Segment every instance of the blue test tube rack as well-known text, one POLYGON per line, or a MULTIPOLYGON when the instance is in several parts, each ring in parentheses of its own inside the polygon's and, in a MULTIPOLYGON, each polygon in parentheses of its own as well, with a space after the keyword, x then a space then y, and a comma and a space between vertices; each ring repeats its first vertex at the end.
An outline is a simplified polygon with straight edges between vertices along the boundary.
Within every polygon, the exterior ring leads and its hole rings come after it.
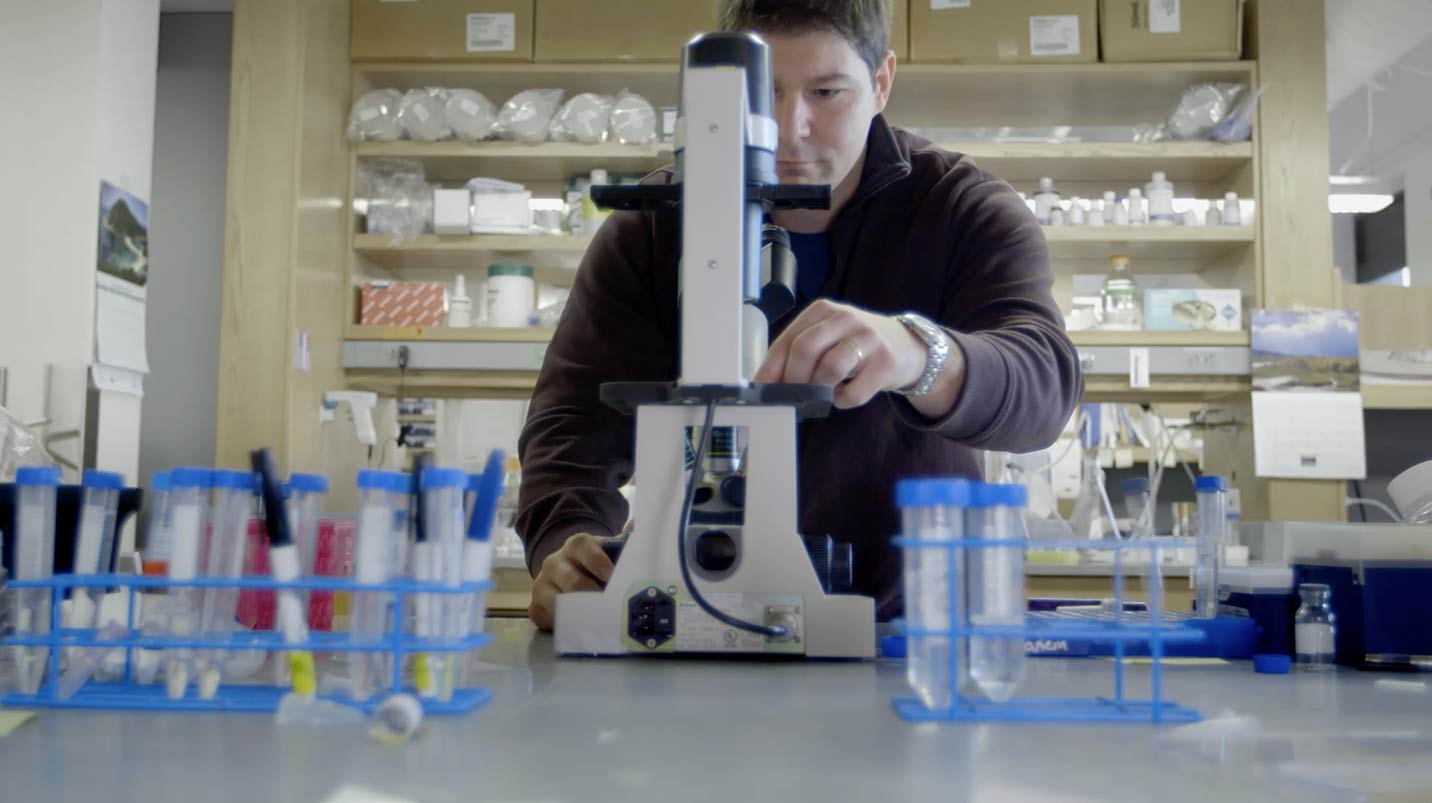
MULTIPOLYGON (((1151 588, 1146 612, 1124 612, 1125 552, 1147 551, 1150 566, 1158 566, 1160 546, 1154 538, 1133 540, 1037 542, 1041 550, 1099 550, 1112 552, 1114 608, 1107 616, 1096 618, 1063 617, 1051 612, 1027 612, 1022 626, 961 624, 956 606, 964 579, 947 572, 950 628, 932 629, 898 623, 912 655, 921 639, 934 638, 1021 638, 1028 642, 1065 640, 1112 644, 1112 695, 1083 698, 1017 697, 1001 702, 961 695, 958 649, 949 649, 950 707, 930 709, 917 697, 899 697, 892 700, 894 711, 906 721, 987 721, 1192 723, 1202 719, 1197 711, 1163 699, 1162 661, 1166 645, 1203 640, 1206 634, 1164 611, 1161 587, 1156 584, 1151 588), (1129 644, 1146 643, 1150 660, 1150 697, 1142 700, 1125 694, 1124 659, 1129 644)), ((1030 543, 1023 539, 976 539, 918 540, 898 536, 893 542, 903 550, 931 549, 946 551, 946 566, 965 565, 955 559, 963 550, 991 548, 1026 549, 1030 543)))
MULTIPOLYGON (((234 578, 207 577, 178 582, 165 577, 109 574, 64 575, 33 581, 9 581, 8 589, 45 588, 52 592, 52 626, 48 635, 0 637, 0 647, 50 647, 46 678, 35 695, 11 693, 0 699, 4 706, 136 710, 274 712, 289 687, 247 682, 223 683, 214 697, 204 700, 191 685, 182 699, 168 699, 164 683, 139 684, 134 677, 135 650, 200 649, 380 653, 393 660, 391 692, 413 691, 403 684, 404 657, 413 652, 466 654, 492 641, 490 634, 478 633, 452 638, 423 638, 404 632, 401 617, 394 617, 391 629, 372 643, 357 643, 347 632, 310 632, 307 641, 286 644, 279 631, 237 631, 224 637, 152 635, 137 631, 134 616, 137 592, 198 587, 269 590, 292 589, 304 591, 393 593, 394 610, 405 610, 405 602, 417 594, 485 594, 493 585, 488 581, 453 586, 403 579, 377 584, 358 584, 350 578, 320 577, 284 583, 257 576, 234 578), (102 639, 96 629, 62 628, 62 602, 69 589, 122 588, 129 596, 127 635, 113 639, 102 639), (124 678, 117 682, 88 682, 67 700, 57 694, 60 671, 57 660, 64 648, 124 649, 125 658, 124 678)), ((471 712, 491 699, 489 688, 457 688, 449 701, 422 699, 425 712, 432 714, 451 714, 471 712)), ((385 697, 380 694, 363 703, 339 697, 329 698, 369 712, 385 697)))

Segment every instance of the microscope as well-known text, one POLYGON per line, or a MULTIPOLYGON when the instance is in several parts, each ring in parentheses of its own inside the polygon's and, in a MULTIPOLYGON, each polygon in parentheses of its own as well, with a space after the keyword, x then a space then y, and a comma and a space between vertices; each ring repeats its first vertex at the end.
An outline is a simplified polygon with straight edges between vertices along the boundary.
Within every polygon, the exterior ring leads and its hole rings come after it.
MULTIPOLYGON (((775 172, 777 137, 768 45, 750 33, 698 35, 684 47, 680 79, 681 99, 675 139, 676 173, 671 184, 592 188, 595 202, 617 209, 679 208, 682 246, 680 265, 680 377, 674 383, 616 382, 601 386, 602 401, 636 417, 634 530, 628 534, 604 590, 560 594, 555 603, 555 649, 563 655, 711 654, 870 658, 875 650, 874 601, 869 597, 831 593, 818 575, 797 524, 797 422, 829 413, 833 389, 819 385, 754 384, 751 380, 767 349, 769 324, 794 305, 795 266, 784 231, 762 221, 772 209, 829 208, 829 186, 778 185, 775 172), (709 467, 724 467, 715 483, 709 467)), ((833 557, 827 545, 820 553, 829 564, 833 557)))

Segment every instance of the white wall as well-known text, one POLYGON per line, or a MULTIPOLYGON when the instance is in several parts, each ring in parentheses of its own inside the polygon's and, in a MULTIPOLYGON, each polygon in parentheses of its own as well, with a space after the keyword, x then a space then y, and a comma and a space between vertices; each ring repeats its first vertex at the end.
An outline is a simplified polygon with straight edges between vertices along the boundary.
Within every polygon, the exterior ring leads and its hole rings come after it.
MULTIPOLYGON (((0 219, 6 222, 6 255, 0 262, 0 365, 9 369, 7 406, 26 422, 45 416, 45 366, 58 366, 50 411, 60 428, 83 427, 86 384, 84 369, 91 359, 98 206, 98 156, 95 145, 101 102, 101 0, 65 0, 57 2, 6 4, 0 29, 0 75, 5 75, 4 107, 25 112, 9 116, 0 130, 0 176, 4 176, 5 191, 0 193, 0 219)), ((82 441, 75 437, 58 449, 66 458, 79 463, 82 441)))
POLYGON ((232 14, 165 14, 161 15, 154 138, 153 197, 151 208, 151 269, 148 290, 147 338, 151 372, 147 379, 140 450, 140 475, 146 486, 154 472, 182 465, 213 465, 216 435, 217 377, 227 162, 228 109, 232 34, 232 14))

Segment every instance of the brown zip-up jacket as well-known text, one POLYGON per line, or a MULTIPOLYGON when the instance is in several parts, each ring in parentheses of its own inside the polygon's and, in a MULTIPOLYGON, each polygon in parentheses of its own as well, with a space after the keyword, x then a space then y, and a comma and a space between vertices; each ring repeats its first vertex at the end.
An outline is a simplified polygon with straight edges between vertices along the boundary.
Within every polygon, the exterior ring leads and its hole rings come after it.
MULTIPOLYGON (((1010 186, 971 163, 877 117, 872 121, 859 188, 830 225, 832 266, 820 296, 881 313, 916 312, 942 325, 965 358, 967 378, 952 410, 937 420, 926 419, 900 397, 882 393, 865 406, 799 424, 799 523, 803 534, 828 534, 854 545, 854 592, 874 596, 882 620, 900 610, 900 555, 890 541, 899 528, 893 490, 900 477, 936 475, 981 476, 981 449, 1024 452, 1045 448, 1057 438, 1083 392, 1077 354, 1066 334, 1053 296, 1047 243, 1035 218, 1010 186)), ((519 446, 523 471, 517 524, 534 577, 544 560, 573 534, 615 535, 627 520, 628 506, 617 490, 633 473, 634 420, 607 407, 597 398, 600 384, 610 381, 673 381, 679 374, 677 285, 680 248, 677 213, 614 212, 597 233, 581 264, 571 296, 543 364, 519 446)), ((772 326, 773 338, 794 318, 794 311, 772 326)))

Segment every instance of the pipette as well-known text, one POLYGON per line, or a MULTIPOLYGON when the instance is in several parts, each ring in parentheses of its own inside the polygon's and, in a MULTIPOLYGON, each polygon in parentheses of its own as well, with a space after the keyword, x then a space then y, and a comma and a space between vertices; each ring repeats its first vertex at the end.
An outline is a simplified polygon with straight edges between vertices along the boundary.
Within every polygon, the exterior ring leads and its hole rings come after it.
MULTIPOLYGON (((170 580, 178 582, 192 581, 205 561, 209 537, 208 528, 209 500, 213 479, 211 470, 202 468, 177 468, 170 473, 171 486, 172 548, 168 568, 170 580)), ((203 602, 203 589, 194 587, 172 587, 168 595, 170 635, 177 638, 190 638, 197 634, 203 602)), ((168 698, 175 699, 183 698, 193 666, 193 650, 189 648, 175 648, 166 657, 165 672, 168 698)))
MULTIPOLYGON (((285 507, 272 455, 266 448, 251 452, 251 464, 257 475, 269 545, 269 556, 272 576, 275 581, 283 583, 296 582, 301 575, 301 557, 289 526, 289 513, 285 507)), ((277 620, 285 645, 305 644, 309 636, 306 620, 307 609, 303 602, 303 595, 295 589, 287 588, 277 590, 277 620)), ((290 650, 288 656, 292 689, 297 694, 312 697, 316 692, 314 657, 309 650, 290 650)), ((299 489, 293 485, 295 497, 299 489)), ((304 516, 301 512, 298 517, 301 522, 304 516)))
MULTIPOLYGON (((57 487, 60 480, 59 469, 46 467, 21 467, 16 470, 15 478, 18 506, 16 517, 15 566, 14 576, 18 580, 46 580, 53 574, 54 532, 57 487)), ((17 600, 15 630, 16 635, 44 635, 50 632, 52 621, 52 588, 24 588, 15 590, 17 600)), ((32 695, 37 693, 44 677, 49 652, 47 647, 37 646, 11 647, 12 661, 20 693, 32 695)))

